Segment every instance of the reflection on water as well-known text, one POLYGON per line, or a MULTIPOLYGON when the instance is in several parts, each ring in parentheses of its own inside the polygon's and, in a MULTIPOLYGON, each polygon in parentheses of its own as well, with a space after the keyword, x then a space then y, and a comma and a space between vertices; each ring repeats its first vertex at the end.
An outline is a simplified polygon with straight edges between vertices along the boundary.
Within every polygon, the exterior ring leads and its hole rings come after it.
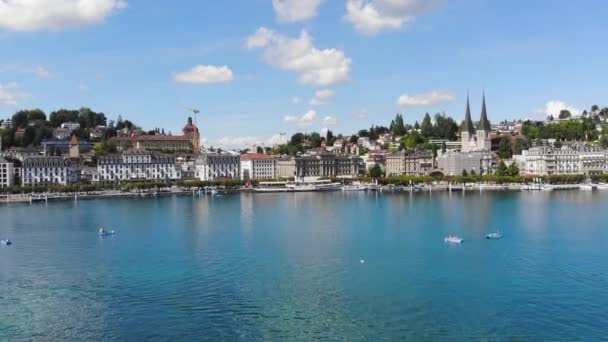
POLYGON ((472 191, 465 193, 355 193, 239 194, 221 198, 190 196, 135 200, 105 200, 0 206, 0 237, 11 237, 14 246, 0 248, 0 302, 0 340, 135 340, 171 338, 179 340, 298 340, 329 339, 356 340, 486 339, 497 340, 601 340, 605 335, 608 299, 606 209, 607 193, 564 191, 525 193, 472 191), (446 246, 442 237, 454 233, 466 239, 462 246, 446 246), (99 226, 117 230, 117 236, 101 239, 94 233, 99 226), (486 232, 500 229, 506 237, 499 241, 485 241, 486 232))

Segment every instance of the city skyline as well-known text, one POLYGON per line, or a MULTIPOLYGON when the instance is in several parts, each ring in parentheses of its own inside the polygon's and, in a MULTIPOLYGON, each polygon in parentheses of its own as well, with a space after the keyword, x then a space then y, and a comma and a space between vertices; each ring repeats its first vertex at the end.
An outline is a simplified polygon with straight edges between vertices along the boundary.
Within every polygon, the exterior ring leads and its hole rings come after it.
POLYGON ((188 114, 179 104, 200 108, 199 127, 204 145, 243 145, 253 142, 269 142, 280 133, 311 132, 326 129, 347 133, 376 124, 387 125, 397 112, 404 113, 406 122, 421 121, 424 113, 445 112, 459 121, 464 119, 466 95, 470 95, 472 112, 480 112, 482 91, 486 90, 489 119, 541 118, 567 107, 574 112, 596 105, 605 106, 607 101, 601 86, 604 49, 599 43, 608 30, 601 23, 608 6, 599 1, 588 1, 586 8, 566 1, 554 1, 551 7, 519 1, 510 4, 442 1, 275 0, 233 1, 200 4, 189 0, 168 8, 159 2, 100 0, 90 7, 77 7, 78 0, 31 1, 27 3, 15 0, 0 4, 0 41, 5 47, 0 65, 0 118, 9 118, 17 109, 40 108, 46 111, 84 106, 106 113, 111 120, 121 115, 146 128, 163 127, 177 133, 188 114), (60 11, 51 7, 62 3, 60 11))

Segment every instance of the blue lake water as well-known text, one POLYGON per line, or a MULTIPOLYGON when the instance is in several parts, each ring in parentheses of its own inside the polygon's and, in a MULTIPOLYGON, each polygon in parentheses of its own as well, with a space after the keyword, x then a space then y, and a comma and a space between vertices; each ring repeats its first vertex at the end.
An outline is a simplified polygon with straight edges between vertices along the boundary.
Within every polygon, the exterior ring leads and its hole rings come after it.
POLYGON ((421 340, 600 340, 608 338, 608 193, 557 191, 544 193, 499 193, 367 194, 363 193, 239 194, 218 198, 168 197, 153 199, 120 199, 38 204, 0 204, 0 238, 11 238, 13 246, 0 246, 0 340, 244 340, 335 340, 354 341, 421 340), (451 232, 465 238, 463 245, 447 246, 442 239, 451 232), (118 231, 114 237, 100 238, 95 232, 100 225, 118 231), (485 241, 485 233, 500 229, 505 235, 501 241, 485 241))

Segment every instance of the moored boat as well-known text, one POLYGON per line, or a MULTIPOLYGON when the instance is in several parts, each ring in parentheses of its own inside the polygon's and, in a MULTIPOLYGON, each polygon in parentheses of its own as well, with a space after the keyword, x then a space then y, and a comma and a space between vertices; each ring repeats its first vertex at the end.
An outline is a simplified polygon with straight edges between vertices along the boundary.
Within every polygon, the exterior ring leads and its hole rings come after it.
POLYGON ((493 232, 495 233, 490 233, 486 235, 486 239, 491 239, 495 240, 500 239, 504 236, 499 232, 493 232))
POLYGON ((115 231, 113 230, 107 230, 103 228, 100 228, 98 231, 98 235, 101 236, 110 236, 115 234, 115 231))
POLYGON ((2 239, 4 240, 0 240, 0 242, 2 245, 6 245, 7 246, 12 244, 11 240, 7 239, 2 239))
POLYGON ((444 242, 452 244, 461 244, 464 240, 461 238, 457 236, 450 235, 444 238, 444 242))

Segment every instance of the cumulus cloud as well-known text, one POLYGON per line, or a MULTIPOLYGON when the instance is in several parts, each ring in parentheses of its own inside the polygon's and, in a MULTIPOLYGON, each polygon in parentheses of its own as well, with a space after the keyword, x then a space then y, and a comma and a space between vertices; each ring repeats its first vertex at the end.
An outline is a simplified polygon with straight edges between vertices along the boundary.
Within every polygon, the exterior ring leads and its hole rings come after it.
POLYGON ((321 0, 273 0, 272 3, 277 16, 278 20, 282 22, 296 22, 306 20, 316 16, 318 13, 318 8, 321 3, 321 0))
POLYGON ((365 110, 362 110, 360 111, 351 112, 350 115, 351 116, 357 118, 364 118, 368 116, 368 112, 365 110))
POLYGON ((301 98, 296 96, 297 97, 293 97, 292 99, 292 103, 295 104, 299 104, 301 102, 301 98))
POLYGON ((188 71, 175 74, 174 77, 174 81, 182 83, 216 83, 232 81, 234 77, 232 70, 227 66, 212 66, 198 65, 188 71))
POLYGON ((298 38, 290 38, 263 27, 247 38, 245 46, 250 49, 264 48, 264 58, 267 63, 282 70, 297 72, 301 83, 325 86, 348 81, 351 68, 351 59, 347 57, 343 51, 335 49, 320 49, 314 46, 312 37, 304 30, 298 38))
POLYGON ((328 89, 322 89, 324 90, 319 90, 315 92, 315 96, 309 101, 309 105, 313 106, 317 106, 326 104, 328 99, 333 98, 331 97, 335 96, 335 91, 328 89))
POLYGON ((323 121, 323 124, 324 126, 335 125, 337 124, 337 119, 333 117, 330 116, 326 116, 323 121))
POLYGON ((353 24, 356 30, 366 34, 375 34, 383 30, 394 30, 402 28, 406 24, 414 20, 416 16, 437 7, 444 0, 347 0, 346 7, 347 13, 343 19, 353 24))
POLYGON ((436 105, 442 103, 451 101, 455 99, 455 95, 451 92, 446 90, 435 90, 430 92, 415 94, 404 94, 400 96, 396 101, 398 105, 403 106, 429 106, 436 105))
POLYGON ((0 28, 19 31, 50 30, 54 31, 93 25, 101 23, 109 16, 117 11, 126 7, 127 3, 122 0, 0 0, 0 28))
POLYGON ((12 82, 5 85, 0 84, 0 104, 9 105, 17 105, 19 99, 27 96, 28 94, 18 91, 18 86, 16 82, 12 82))
POLYGON ((253 146, 266 146, 270 147, 279 144, 286 144, 286 136, 279 134, 275 134, 267 139, 255 136, 246 136, 228 137, 224 137, 218 140, 213 142, 207 141, 205 145, 227 148, 231 149, 234 148, 250 148, 253 146))
POLYGON ((572 115, 577 116, 581 114, 581 110, 573 107, 562 101, 557 100, 553 100, 546 103, 544 108, 537 111, 537 113, 543 114, 546 117, 553 116, 556 120, 559 116, 559 115, 562 110, 566 110, 570 111, 572 115))
POLYGON ((289 123, 294 123, 298 125, 299 126, 309 126, 313 124, 317 119, 317 114, 315 110, 310 110, 301 116, 288 115, 284 117, 284 122, 289 123))

